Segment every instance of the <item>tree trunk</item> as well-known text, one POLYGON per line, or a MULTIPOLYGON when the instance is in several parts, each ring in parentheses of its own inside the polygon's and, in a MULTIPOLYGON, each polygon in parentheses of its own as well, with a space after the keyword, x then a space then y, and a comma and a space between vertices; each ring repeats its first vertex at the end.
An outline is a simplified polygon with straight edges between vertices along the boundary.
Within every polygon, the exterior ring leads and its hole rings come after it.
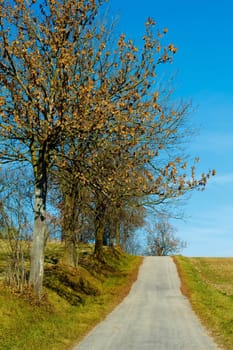
POLYGON ((105 207, 102 203, 102 205, 99 205, 96 210, 95 227, 95 250, 94 252, 98 260, 103 260, 103 245, 104 237, 105 217, 105 207))
POLYGON ((77 244, 74 239, 70 239, 72 238, 70 235, 70 238, 66 237, 65 244, 64 261, 64 263, 68 264, 73 267, 77 267, 78 265, 78 259, 77 244))
POLYGON ((121 242, 120 231, 120 222, 118 219, 115 224, 115 230, 116 242, 116 246, 119 247, 121 246, 121 242))
POLYGON ((114 248, 114 239, 113 235, 112 228, 111 228, 109 236, 109 246, 112 248, 114 248))
POLYGON ((96 232, 95 247, 95 254, 98 260, 101 261, 103 260, 103 237, 104 231, 103 227, 99 227, 96 232))
POLYGON ((34 167, 35 184, 34 203, 34 222, 33 239, 31 249, 31 259, 30 270, 29 283, 33 290, 37 298, 40 300, 42 297, 43 277, 44 273, 44 250, 45 246, 47 229, 46 220, 46 207, 47 185, 47 167, 43 155, 44 154, 40 155, 38 162, 34 167))
POLYGON ((65 194, 64 197, 64 208, 62 214, 63 218, 61 219, 63 220, 62 225, 62 231, 63 239, 65 242, 65 248, 64 261, 70 265, 74 267, 77 267, 77 239, 75 230, 76 226, 76 202, 75 202, 77 195, 74 187, 71 187, 71 191, 70 192, 65 194))

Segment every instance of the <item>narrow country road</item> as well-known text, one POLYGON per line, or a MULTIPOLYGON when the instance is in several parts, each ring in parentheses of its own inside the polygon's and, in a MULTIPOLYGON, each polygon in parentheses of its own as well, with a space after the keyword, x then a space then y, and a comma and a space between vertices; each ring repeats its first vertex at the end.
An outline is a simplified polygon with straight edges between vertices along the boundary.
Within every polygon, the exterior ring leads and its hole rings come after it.
POLYGON ((218 349, 201 324, 193 312, 188 301, 181 293, 179 288, 180 283, 176 268, 171 258, 167 257, 146 257, 143 264, 140 269, 138 279, 133 286, 130 293, 118 307, 102 322, 78 345, 72 350, 182 350, 214 350, 218 349))

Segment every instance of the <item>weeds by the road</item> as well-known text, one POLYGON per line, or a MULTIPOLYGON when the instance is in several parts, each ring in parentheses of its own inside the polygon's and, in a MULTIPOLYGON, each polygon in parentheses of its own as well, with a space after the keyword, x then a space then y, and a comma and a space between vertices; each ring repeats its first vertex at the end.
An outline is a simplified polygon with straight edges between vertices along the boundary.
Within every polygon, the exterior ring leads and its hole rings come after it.
POLYGON ((193 309, 202 321, 204 325, 208 328, 218 344, 223 348, 227 350, 233 350, 233 258, 188 258, 179 256, 174 258, 182 282, 181 287, 182 292, 190 299, 193 309))
POLYGON ((130 256, 118 251, 105 251, 105 263, 101 265, 95 260, 91 252, 84 255, 80 261, 80 265, 76 271, 69 267, 57 262, 55 257, 59 254, 56 249, 60 247, 50 245, 47 256, 46 271, 45 273, 46 295, 44 302, 39 306, 28 302, 25 298, 15 295, 11 292, 2 284, 0 288, 0 349, 9 350, 32 350, 36 349, 45 350, 61 350, 70 349, 72 345, 81 339, 89 330, 106 316, 123 298, 128 292, 132 284, 136 278, 138 269, 142 259, 137 257, 130 256))

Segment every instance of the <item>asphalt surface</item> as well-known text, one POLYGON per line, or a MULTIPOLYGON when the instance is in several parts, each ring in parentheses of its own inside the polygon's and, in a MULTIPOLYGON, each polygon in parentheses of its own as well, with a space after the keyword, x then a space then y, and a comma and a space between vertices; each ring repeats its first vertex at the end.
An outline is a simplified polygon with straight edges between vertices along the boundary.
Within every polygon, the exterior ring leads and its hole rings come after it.
POLYGON ((192 310, 188 301, 181 293, 179 288, 180 283, 176 268, 171 258, 167 257, 146 257, 143 264, 140 269, 138 279, 134 284, 129 294, 119 306, 102 322, 89 333, 73 350, 178 350, 214 350, 218 349, 201 324, 192 310))

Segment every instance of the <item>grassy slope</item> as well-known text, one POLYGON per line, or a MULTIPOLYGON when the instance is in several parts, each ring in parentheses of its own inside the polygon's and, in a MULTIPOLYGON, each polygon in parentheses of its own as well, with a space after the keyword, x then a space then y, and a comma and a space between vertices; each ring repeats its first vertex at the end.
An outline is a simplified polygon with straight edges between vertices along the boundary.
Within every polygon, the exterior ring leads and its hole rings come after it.
POLYGON ((190 300, 193 308, 202 321, 205 326, 209 329, 219 345, 228 350, 233 350, 233 258, 187 258, 179 256, 174 258, 178 268, 182 283, 181 290, 190 300))
POLYGON ((0 349, 9 350, 31 350, 35 349, 46 350, 62 350, 69 349, 84 336, 86 332, 107 315, 124 297, 128 292, 132 284, 136 280, 138 269, 142 260, 141 258, 129 256, 116 250, 114 254, 110 251, 106 251, 106 264, 100 264, 95 261, 91 254, 87 253, 80 259, 80 267, 76 270, 59 263, 51 263, 51 256, 54 257, 55 246, 49 252, 47 259, 45 281, 51 287, 46 289, 47 299, 42 306, 30 305, 28 301, 10 293, 6 288, 0 287, 0 349), (77 304, 74 302, 76 299, 82 301, 77 304))

